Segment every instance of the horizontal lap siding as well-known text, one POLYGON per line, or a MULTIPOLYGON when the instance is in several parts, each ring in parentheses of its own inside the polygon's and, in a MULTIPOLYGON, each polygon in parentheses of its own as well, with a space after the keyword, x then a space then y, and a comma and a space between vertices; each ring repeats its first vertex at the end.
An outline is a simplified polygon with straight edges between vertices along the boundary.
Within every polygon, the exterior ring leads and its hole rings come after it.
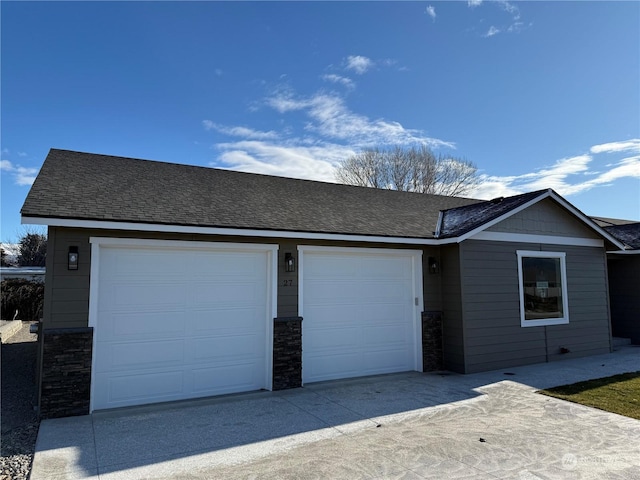
MULTIPOLYGON (((253 237, 223 236, 88 229, 50 227, 48 240, 49 248, 45 288, 45 302, 43 318, 46 328, 71 328, 88 326, 91 253, 90 237, 137 238, 161 240, 269 244, 278 244, 277 313, 279 317, 292 317, 298 315, 298 282, 299 264, 298 245, 319 245, 340 247, 371 248, 401 248, 416 249, 416 245, 399 245, 341 241, 339 242, 253 237), (79 250, 79 269, 71 272, 66 268, 69 246, 77 246, 79 250), (296 260, 296 272, 288 273, 284 271, 284 259, 287 252, 291 253, 296 260)), ((425 299, 425 310, 441 310, 439 283, 440 274, 427 276, 424 287, 425 299)), ((428 256, 438 257, 438 249, 431 247, 424 251, 425 263, 428 256)))
POLYGON ((445 368, 457 372, 465 372, 464 341, 464 331, 462 323, 462 294, 460 280, 460 270, 459 249, 458 245, 442 246, 441 253, 442 298, 443 310, 443 347, 445 368))
POLYGON ((69 230, 50 227, 48 234, 48 242, 51 247, 48 252, 47 271, 44 316, 43 320, 46 328, 65 328, 84 327, 88 326, 90 268, 90 246, 88 242, 88 236, 79 230, 69 230), (70 246, 78 247, 79 259, 78 270, 68 270, 68 254, 70 246))
POLYGON ((541 362, 568 357, 559 353, 561 348, 570 349, 569 357, 609 352, 610 344, 607 287, 604 249, 597 248, 500 242, 468 241, 460 245, 461 254, 465 345, 467 373, 541 362), (516 250, 536 250, 566 253, 568 299, 570 324, 540 327, 520 327, 519 281, 516 250))

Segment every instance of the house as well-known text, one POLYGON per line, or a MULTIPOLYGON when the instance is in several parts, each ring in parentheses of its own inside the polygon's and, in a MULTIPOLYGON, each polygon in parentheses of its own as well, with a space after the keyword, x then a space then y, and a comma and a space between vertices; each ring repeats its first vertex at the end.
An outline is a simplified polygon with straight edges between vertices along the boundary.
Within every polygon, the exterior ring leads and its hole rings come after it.
POLYGON ((602 219, 593 219, 609 233, 627 246, 626 250, 613 251, 608 253, 608 266, 611 319, 613 336, 630 339, 633 344, 640 344, 640 222, 632 222, 620 220, 602 219))
POLYGON ((489 201, 383 190, 61 150, 51 150, 21 209, 23 223, 48 225, 48 249, 39 377, 42 416, 76 415, 96 410, 264 389, 285 389, 319 381, 405 371, 450 370, 467 373, 608 352, 612 349, 605 252, 623 249, 624 244, 550 189, 489 201))

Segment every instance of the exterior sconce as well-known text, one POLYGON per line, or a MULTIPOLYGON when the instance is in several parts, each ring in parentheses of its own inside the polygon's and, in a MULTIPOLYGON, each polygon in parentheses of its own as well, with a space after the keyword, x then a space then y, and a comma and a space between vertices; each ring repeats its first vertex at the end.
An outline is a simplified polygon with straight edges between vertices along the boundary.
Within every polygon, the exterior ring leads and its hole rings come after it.
POLYGON ((295 272, 296 270, 295 263, 295 259, 292 255, 291 253, 285 253, 285 272, 295 272))
POLYGON ((69 247, 68 256, 68 270, 78 270, 78 262, 79 258, 78 247, 76 246, 71 246, 69 247))
POLYGON ((435 257, 428 257, 428 269, 430 274, 436 274, 440 272, 440 267, 439 263, 435 257))

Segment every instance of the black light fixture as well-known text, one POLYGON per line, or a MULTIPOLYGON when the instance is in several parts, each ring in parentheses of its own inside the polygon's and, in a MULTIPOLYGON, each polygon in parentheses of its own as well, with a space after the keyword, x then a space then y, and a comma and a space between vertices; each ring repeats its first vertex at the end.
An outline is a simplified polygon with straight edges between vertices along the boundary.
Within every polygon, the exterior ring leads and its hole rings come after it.
POLYGON ((68 256, 68 270, 78 270, 78 264, 79 258, 78 247, 76 246, 71 246, 69 247, 68 256))
POLYGON ((285 252, 285 272, 294 272, 296 271, 295 266, 295 259, 292 255, 292 254, 287 252, 286 254, 285 252))
POLYGON ((440 272, 440 266, 438 260, 434 257, 428 257, 428 269, 430 274, 436 274, 440 272))

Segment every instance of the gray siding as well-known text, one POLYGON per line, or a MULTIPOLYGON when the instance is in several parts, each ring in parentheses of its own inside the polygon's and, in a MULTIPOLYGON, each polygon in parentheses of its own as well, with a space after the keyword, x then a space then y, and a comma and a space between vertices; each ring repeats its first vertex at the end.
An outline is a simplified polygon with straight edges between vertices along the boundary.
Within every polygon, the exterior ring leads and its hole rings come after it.
POLYGON ((640 255, 613 255, 609 256, 608 262, 611 312, 612 334, 617 337, 630 338, 634 344, 640 344, 640 255))
POLYGON ((462 373, 465 373, 465 333, 463 328, 462 293, 460 278, 460 267, 459 248, 456 244, 441 247, 442 304, 443 316, 443 339, 444 365, 446 369, 462 373))
POLYGON ((423 287, 424 311, 443 311, 442 300, 442 285, 443 273, 442 264, 443 260, 441 256, 439 247, 428 247, 423 250, 423 287), (435 258, 440 265, 440 273, 430 275, 428 261, 429 257, 435 258))
POLYGON ((604 249, 598 248, 500 242, 465 241, 460 246, 463 298, 466 373, 470 373, 586 355, 610 352, 609 312, 604 249), (556 252, 566 252, 569 324, 553 326, 520 327, 519 283, 516 250, 536 250, 556 252), (562 347, 570 349, 570 354, 559 354, 562 347))
POLYGON ((596 232, 551 199, 547 198, 487 229, 487 231, 512 233, 562 236, 597 239, 601 238, 596 232))
MULTIPOLYGON (((82 229, 49 227, 49 254, 47 258, 47 265, 45 289, 45 300, 43 316, 44 328, 68 328, 88 326, 91 255, 90 236, 105 237, 137 238, 215 242, 278 244, 279 248, 278 256, 277 313, 279 317, 298 316, 298 270, 294 273, 285 273, 284 268, 284 254, 290 251, 298 261, 297 245, 305 244, 348 247, 389 248, 397 248, 420 249, 410 245, 375 244, 359 242, 323 242, 307 240, 265 238, 259 237, 219 236, 187 234, 173 234, 146 232, 82 229), (67 257, 69 246, 77 246, 79 250, 79 270, 70 272, 67 267, 67 257)), ((440 310, 440 275, 430 275, 424 286, 425 309, 440 310)), ((425 260, 429 256, 437 256, 438 249, 431 248, 424 252, 425 260)))

